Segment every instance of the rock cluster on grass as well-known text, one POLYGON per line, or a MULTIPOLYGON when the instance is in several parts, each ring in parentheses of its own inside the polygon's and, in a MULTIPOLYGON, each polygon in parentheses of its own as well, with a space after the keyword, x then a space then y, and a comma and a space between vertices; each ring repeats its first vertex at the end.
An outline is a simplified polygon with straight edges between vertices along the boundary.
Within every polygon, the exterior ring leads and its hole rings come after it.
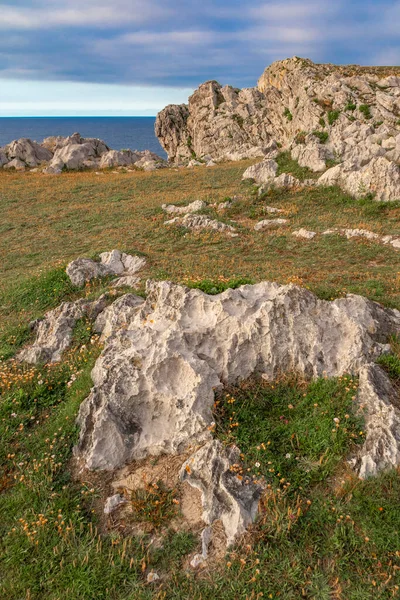
POLYGON ((100 262, 85 258, 80 258, 73 261, 68 265, 66 271, 72 283, 76 286, 82 286, 87 282, 96 278, 108 276, 118 276, 112 283, 115 287, 121 287, 125 285, 133 287, 140 281, 136 273, 145 266, 146 260, 144 257, 134 256, 123 253, 118 250, 99 254, 100 262))
MULTIPOLYGON (((179 163, 196 157, 216 160, 238 160, 242 158, 263 157, 264 162, 249 169, 247 177, 252 177, 260 183, 270 183, 276 173, 270 160, 276 158, 279 149, 289 151, 298 164, 318 173, 326 171, 319 180, 320 185, 339 185, 351 194, 358 197, 371 193, 379 200, 400 200, 400 70, 396 68, 318 65, 309 60, 295 57, 274 63, 266 69, 255 88, 240 90, 211 81, 202 84, 189 99, 188 105, 168 106, 157 115, 156 134, 172 162, 179 163)), ((298 182, 286 181, 282 187, 294 187, 298 182)))
MULTIPOLYGON (((400 313, 353 294, 331 302, 317 299, 311 292, 293 285, 285 286, 267 282, 231 289, 214 296, 168 282, 148 282, 145 301, 132 294, 121 296, 111 304, 103 297, 94 302, 65 303, 47 314, 38 326, 35 341, 20 353, 19 359, 36 363, 45 360, 58 360, 71 341, 72 331, 77 318, 83 315, 94 320, 96 331, 101 334, 104 348, 92 371, 93 387, 87 399, 82 403, 79 414, 80 438, 75 453, 89 469, 111 470, 147 457, 178 454, 185 457, 180 478, 201 490, 204 523, 210 527, 217 519, 223 523, 227 543, 231 544, 255 517, 260 488, 254 481, 239 477, 230 469, 240 450, 225 448, 212 437, 215 392, 257 373, 270 380, 283 373, 300 372, 307 378, 348 374, 359 375, 358 403, 365 406, 365 443, 351 460, 352 467, 363 478, 400 463, 400 415, 396 392, 387 376, 375 362, 380 355, 389 351, 388 338, 400 333, 400 313)), ((125 257, 114 253, 103 253, 103 263, 121 270, 125 257)))
POLYGON ((202 230, 200 229, 210 230, 227 233, 230 236, 234 236, 238 235, 234 227, 211 218, 205 215, 198 215, 189 213, 182 217, 176 217, 163 223, 166 225, 179 225, 194 230, 202 230))
POLYGON ((14 141, 0 149, 0 167, 22 171, 29 169, 38 170, 39 166, 46 174, 58 174, 65 170, 91 169, 117 167, 128 167, 132 166, 148 171, 157 169, 166 166, 166 162, 156 154, 147 150, 143 151, 136 151, 126 150, 118 151, 112 150, 101 140, 93 138, 83 138, 78 132, 68 137, 48 137, 40 144, 29 139, 24 138, 14 141))

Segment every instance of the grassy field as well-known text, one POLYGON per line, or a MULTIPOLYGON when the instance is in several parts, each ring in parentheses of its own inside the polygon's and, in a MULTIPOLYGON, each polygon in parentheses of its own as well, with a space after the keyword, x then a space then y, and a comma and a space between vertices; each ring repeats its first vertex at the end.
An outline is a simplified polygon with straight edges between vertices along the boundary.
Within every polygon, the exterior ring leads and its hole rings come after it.
MULTIPOLYGON (((187 555, 198 548, 198 538, 190 531, 172 531, 167 518, 175 511, 171 489, 155 496, 165 512, 152 524, 162 543, 154 546, 151 535, 127 538, 114 529, 107 533, 100 527, 99 490, 94 482, 77 478, 71 464, 72 448, 76 440, 75 414, 91 387, 90 371, 101 349, 86 321, 77 323, 73 346, 60 365, 28 367, 15 363, 11 357, 29 337, 28 321, 69 298, 97 296, 108 289, 108 281, 99 281, 79 291, 70 284, 63 269, 69 260, 115 248, 144 254, 149 261, 143 276, 189 283, 214 292, 245 279, 256 282, 265 279, 302 284, 327 300, 353 291, 390 306, 400 308, 400 251, 370 241, 328 235, 309 241, 296 239, 290 232, 301 227, 320 232, 333 227, 359 227, 383 234, 400 234, 400 204, 353 200, 336 188, 270 192, 259 199, 251 185, 240 180, 250 160, 211 168, 147 173, 66 173, 59 177, 0 172, 1 235, 0 356, 0 600, 163 600, 233 600, 266 598, 332 600, 390 599, 400 597, 400 479, 397 470, 365 482, 358 481, 347 466, 346 457, 364 437, 362 417, 353 410, 358 380, 348 377, 309 383, 293 377, 272 383, 254 380, 222 393, 216 404, 217 435, 226 443, 237 443, 243 453, 242 471, 264 479, 268 487, 260 506, 260 515, 251 532, 218 563, 197 572, 187 568, 187 555), (233 206, 220 214, 211 206, 203 212, 237 227, 239 238, 208 232, 194 233, 178 227, 165 227, 161 205, 203 199, 212 204, 236 196, 233 206), (267 216, 266 205, 282 208, 290 226, 272 231, 254 232, 254 224, 267 216), (150 569, 160 574, 160 581, 148 585, 146 576, 150 569)), ((393 339, 393 354, 383 359, 383 365, 395 382, 400 385, 400 346, 393 339)), ((284 156, 280 165, 300 178, 309 176, 284 156)), ((140 509, 150 515, 142 501, 140 509)))

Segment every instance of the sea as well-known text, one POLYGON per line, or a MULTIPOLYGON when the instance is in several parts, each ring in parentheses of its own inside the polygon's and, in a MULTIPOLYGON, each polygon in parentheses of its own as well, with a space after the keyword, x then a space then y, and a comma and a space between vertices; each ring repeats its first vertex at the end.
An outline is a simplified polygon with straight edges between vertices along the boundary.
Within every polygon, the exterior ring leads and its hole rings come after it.
POLYGON ((0 148, 16 139, 23 138, 29 138, 40 143, 45 138, 51 136, 68 136, 78 131, 83 137, 92 137, 102 139, 112 149, 119 150, 129 148, 133 150, 150 150, 165 158, 166 154, 155 135, 154 130, 155 117, 15 117, 0 117, 0 148))

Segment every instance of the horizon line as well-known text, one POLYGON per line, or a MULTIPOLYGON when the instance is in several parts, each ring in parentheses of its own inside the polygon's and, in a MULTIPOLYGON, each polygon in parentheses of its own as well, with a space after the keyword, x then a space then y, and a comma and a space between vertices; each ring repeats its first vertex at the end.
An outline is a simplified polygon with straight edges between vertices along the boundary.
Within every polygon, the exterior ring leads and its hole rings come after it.
POLYGON ((0 115, 0 118, 153 118, 157 116, 156 114, 152 115, 3 115, 5 116, 0 115))

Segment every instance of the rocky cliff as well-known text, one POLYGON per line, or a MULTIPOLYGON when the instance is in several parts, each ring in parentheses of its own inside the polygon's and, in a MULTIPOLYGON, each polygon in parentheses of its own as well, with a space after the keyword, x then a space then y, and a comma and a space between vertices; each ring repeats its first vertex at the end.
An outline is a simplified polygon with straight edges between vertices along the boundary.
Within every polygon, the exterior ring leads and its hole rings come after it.
POLYGON ((400 172, 398 166, 400 159, 400 68, 392 68, 322 65, 315 64, 309 60, 295 57, 274 63, 264 71, 256 88, 240 90, 211 81, 202 84, 189 99, 188 105, 168 106, 157 116, 155 131, 170 160, 177 163, 196 157, 217 160, 235 160, 260 156, 275 158, 278 148, 290 151, 299 164, 321 173, 334 165, 337 169, 328 173, 322 183, 326 185, 339 184, 352 194, 377 193, 377 199, 391 200, 400 198, 400 172), (348 173, 356 174, 348 184, 348 173))

